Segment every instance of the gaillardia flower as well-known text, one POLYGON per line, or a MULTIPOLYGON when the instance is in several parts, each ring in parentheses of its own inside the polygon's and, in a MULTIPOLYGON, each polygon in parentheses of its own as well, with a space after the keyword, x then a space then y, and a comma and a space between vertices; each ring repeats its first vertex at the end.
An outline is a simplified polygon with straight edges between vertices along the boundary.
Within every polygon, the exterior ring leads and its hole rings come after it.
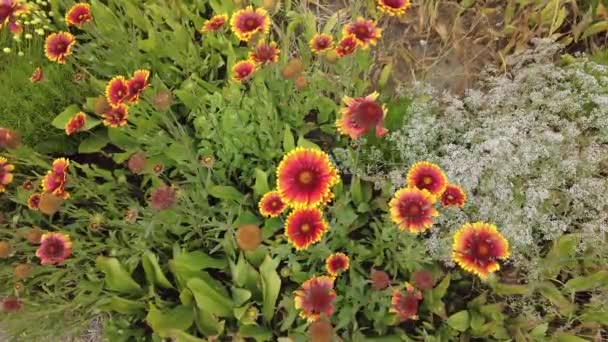
POLYGON ((331 276, 335 276, 349 269, 349 258, 346 254, 342 253, 336 253, 329 256, 325 262, 327 271, 331 276))
POLYGON ((33 210, 39 210, 40 203, 41 199, 41 194, 39 193, 34 193, 28 197, 27 203, 28 207, 29 208, 33 210))
POLYGON ((6 24, 12 33, 16 35, 22 33, 23 29, 21 25, 19 24, 18 19, 21 14, 26 13, 28 9, 27 5, 20 0, 2 0, 0 3, 0 31, 6 24))
POLYGON ((176 203, 177 199, 177 191, 175 187, 167 185, 162 185, 152 190, 150 200, 150 204, 153 209, 157 211, 161 211, 166 210, 172 207, 176 203))
POLYGON ((260 33, 265 35, 269 32, 270 22, 266 9, 259 8, 254 10, 252 6, 248 6, 247 8, 240 10, 233 14, 230 25, 233 31, 238 38, 243 41, 249 41, 255 34, 260 33))
POLYGON ((69 193, 65 192, 65 187, 67 180, 67 175, 69 164, 69 160, 65 158, 58 158, 53 161, 52 168, 43 178, 42 182, 43 192, 65 199, 69 198, 69 193))
POLYGON ((324 152, 317 149, 299 147, 286 154, 279 164, 277 170, 277 187, 279 194, 285 203, 293 207, 313 207, 322 204, 330 198, 330 192, 332 187, 339 182, 339 177, 336 169, 332 164, 328 155, 324 152))
POLYGON ((249 54, 250 59, 259 64, 265 64, 274 63, 278 62, 279 58, 280 49, 277 48, 277 43, 273 41, 274 42, 267 43, 263 41, 259 41, 253 50, 249 54))
POLYGON ((106 86, 105 90, 105 94, 107 101, 110 106, 114 107, 118 106, 126 101, 129 95, 129 88, 128 84, 126 80, 123 76, 116 76, 110 80, 106 86))
POLYGON ((359 45, 359 43, 355 35, 351 34, 345 36, 338 42, 337 46, 336 51, 339 57, 343 57, 351 54, 355 52, 355 51, 359 45))
POLYGON ((42 235, 40 245, 36 252, 36 256, 41 259, 41 265, 57 264, 61 263, 71 255, 72 249, 72 242, 67 234, 50 232, 42 235))
POLYGON ((150 71, 148 70, 141 69, 134 72, 131 79, 127 80, 127 101, 134 103, 137 103, 140 97, 144 90, 148 87, 148 83, 150 75, 150 71))
POLYGON ((390 276, 385 272, 380 270, 376 270, 374 268, 371 272, 370 277, 373 289, 379 291, 385 289, 389 286, 390 286, 391 281, 390 276))
POLYGON ((467 197, 466 194, 462 188, 456 185, 448 184, 445 190, 441 196, 441 201, 442 205, 447 206, 455 206, 462 207, 466 202, 467 197))
POLYGON ((425 161, 420 161, 413 165, 408 172, 407 177, 407 183, 408 187, 414 187, 420 189, 425 189, 435 196, 441 196, 445 190, 448 184, 446 176, 440 168, 435 164, 425 161))
POLYGON ((315 34, 311 40, 309 41, 309 45, 312 51, 316 54, 318 54, 328 50, 332 48, 334 43, 333 40, 332 36, 322 33, 320 34, 315 34))
POLYGON ((48 59, 52 61, 56 62, 60 64, 65 64, 67 57, 71 55, 72 49, 76 42, 75 37, 71 33, 67 32, 60 32, 51 34, 46 38, 45 45, 45 54, 48 59))
POLYGON ((377 6, 379 10, 391 16, 402 16, 411 5, 411 0, 377 0, 378 5, 377 6))
POLYGON ((501 269, 497 259, 506 259, 509 255, 509 245, 507 240, 500 234, 495 225, 483 222, 475 222, 462 225, 454 236, 452 256, 453 260, 465 270, 477 275, 482 279, 486 278, 489 274, 501 269))
POLYGON ((263 195, 258 204, 259 210, 261 215, 267 217, 276 217, 280 215, 284 211, 287 206, 281 199, 277 191, 270 191, 263 195))
POLYGON ((16 297, 11 296, 9 297, 3 298, 1 302, 2 304, 2 310, 7 313, 10 313, 18 311, 22 308, 23 304, 21 300, 16 297))
POLYGON ((77 3, 70 8, 66 14, 65 19, 69 27, 70 25, 80 27, 85 24, 92 21, 92 16, 91 12, 90 5, 86 3, 77 3))
POLYGON ((301 208, 299 209, 295 209, 287 218, 285 225, 285 235, 290 243, 298 250, 305 250, 311 245, 321 240, 322 237, 328 229, 328 223, 323 219, 323 215, 320 209, 316 208, 301 208))
POLYGON ((381 29, 376 27, 376 23, 372 20, 367 20, 361 17, 359 17, 353 22, 344 26, 343 32, 343 36, 354 35, 359 44, 365 49, 369 48, 370 45, 376 45, 378 40, 381 36, 381 29))
POLYGON ((239 82, 244 82, 251 78, 253 74, 256 70, 256 65, 254 61, 249 59, 247 60, 243 60, 236 63, 232 68, 232 80, 239 82))
POLYGON ((423 290, 427 290, 433 288, 434 284, 433 273, 427 270, 420 270, 415 272, 412 275, 412 281, 417 288, 423 290))
POLYGON ((42 69, 39 67, 37 67, 32 74, 30 78, 30 81, 33 83, 37 83, 42 81, 44 77, 43 74, 42 69))
POLYGON ((128 122, 127 120, 129 115, 127 106, 123 104, 119 104, 118 106, 109 109, 102 115, 103 119, 103 125, 110 127, 120 127, 125 126, 128 122))
POLYGON ((19 133, 13 130, 7 128, 1 127, 0 128, 0 148, 13 149, 14 149, 19 145, 21 141, 21 137, 19 133))
POLYGON ((147 163, 146 153, 140 151, 133 154, 132 154, 127 163, 129 170, 135 174, 139 174, 143 172, 145 170, 147 163))
POLYGON ((438 216, 438 212, 433 206, 437 199, 425 189, 409 188, 404 188, 397 191, 389 203, 391 217, 392 221, 396 223, 400 229, 414 233, 418 233, 427 230, 432 226, 434 217, 438 216))
POLYGON ((338 130, 341 134, 348 135, 353 139, 357 139, 368 132, 374 129, 377 137, 385 136, 388 131, 384 126, 384 119, 386 115, 386 108, 375 101, 379 95, 377 92, 374 92, 366 97, 352 98, 346 96, 342 99, 345 106, 341 109, 339 118, 336 123, 338 130))
POLYGON ((79 112, 67 122, 65 127, 65 131, 68 136, 83 129, 85 127, 86 119, 86 114, 82 112, 79 112))
POLYGON ((388 311, 396 314, 400 320, 406 320, 410 319, 414 320, 419 319, 417 315, 419 302, 422 298, 422 294, 410 284, 406 282, 405 284, 406 288, 406 292, 404 293, 398 290, 394 290, 391 303, 391 307, 388 311))
POLYGON ((14 169, 14 165, 10 164, 9 163, 7 158, 0 156, 0 193, 1 193, 5 192, 6 188, 5 187, 13 181, 13 176, 12 172, 14 169))
POLYGON ((299 315, 310 322, 313 322, 322 317, 330 317, 334 310, 333 302, 336 298, 336 293, 333 288, 334 282, 334 278, 327 276, 320 276, 318 277, 314 277, 304 282, 300 288, 294 292, 295 297, 294 300, 295 308, 300 311, 299 315))
POLYGON ((216 15, 209 19, 204 22, 203 26, 200 31, 203 33, 206 33, 219 30, 224 26, 228 19, 228 17, 225 13, 220 15, 216 15))

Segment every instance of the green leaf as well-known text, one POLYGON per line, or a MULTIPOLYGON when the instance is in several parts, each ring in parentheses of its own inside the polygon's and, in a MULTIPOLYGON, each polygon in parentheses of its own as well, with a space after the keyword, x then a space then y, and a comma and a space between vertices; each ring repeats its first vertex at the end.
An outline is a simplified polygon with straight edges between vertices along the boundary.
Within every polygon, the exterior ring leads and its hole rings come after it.
POLYGON ((266 258, 260 267, 260 272, 262 284, 263 298, 263 305, 262 312, 266 322, 270 322, 274 315, 276 304, 281 286, 281 279, 276 270, 278 266, 279 262, 274 260, 267 255, 266 258))
POLYGON ((129 273, 122 266, 116 258, 113 258, 98 256, 96 260, 96 267, 105 274, 105 283, 107 289, 119 292, 128 293, 138 292, 142 288, 133 279, 129 273))
POLYGON ((204 340, 191 335, 183 331, 179 330, 170 330, 169 334, 171 338, 172 338, 174 342, 205 342, 208 340, 204 340))
POLYGON ((255 168, 255 176, 256 178, 255 183, 253 188, 255 196, 261 196, 270 191, 267 178, 269 178, 268 177, 267 173, 258 168, 255 168))
POLYGON ((233 287, 232 290, 232 296, 234 303, 235 306, 240 306, 247 302, 251 297, 252 296, 251 291, 244 289, 233 287))
POLYGON ((589 276, 582 276, 573 278, 567 281, 564 287, 569 290, 573 292, 577 292, 590 290, 599 287, 608 287, 608 270, 601 270, 589 276))
POLYGON ((285 128, 283 140, 283 149, 285 153, 289 152, 295 148, 295 140, 290 128, 286 123, 285 128))
POLYGON ((556 287, 554 284, 548 281, 544 281, 538 288, 538 292, 558 307, 560 314, 567 316, 571 314, 575 309, 575 305, 565 298, 562 294, 556 287))
POLYGON ((532 293, 533 289, 532 285, 509 284, 497 283, 492 286, 496 294, 505 296, 512 295, 526 295, 532 293))
POLYGON ((69 105, 65 110, 55 117, 53 121, 51 122, 52 126, 53 126, 59 129, 64 130, 66 125, 71 118, 75 116, 80 110, 79 106, 75 105, 69 105))
POLYGON ((199 331, 206 336, 214 336, 219 335, 223 332, 224 328, 224 321, 218 321, 217 317, 206 311, 205 310, 197 309, 196 319, 196 323, 199 331))
POLYGON ((170 282, 166 277, 163 272, 159 264, 158 259, 156 255, 150 251, 146 251, 142 256, 142 263, 146 277, 149 283, 157 285, 164 288, 174 288, 170 282))
POLYGON ((604 21, 597 22, 591 25, 586 29, 585 30, 581 38, 582 39, 584 39, 590 36, 607 31, 608 31, 608 21, 604 20, 604 21))
POLYGON ((126 150, 137 148, 139 146, 136 140, 126 134, 123 128, 108 128, 108 137, 111 143, 120 148, 126 150))
POLYGON ((180 305, 166 312, 163 312, 158 309, 152 304, 150 304, 148 315, 146 317, 146 321, 153 331, 161 337, 164 338, 172 337, 171 332, 175 330, 186 330, 191 326, 194 320, 194 312, 192 307, 180 305))
POLYGON ((589 340, 581 338, 575 335, 574 335, 561 332, 559 333, 558 333, 553 336, 555 341, 558 342, 590 342, 589 340))
POLYGON ((272 332, 268 329, 263 327, 252 325, 245 325, 240 327, 239 332, 239 336, 253 338, 258 342, 269 341, 272 339, 272 332))
POLYGON ((175 256, 173 260, 174 267, 178 269, 189 271, 197 271, 207 269, 207 268, 220 269, 227 267, 227 261, 224 259, 219 259, 211 257, 204 253, 200 251, 193 251, 195 252, 181 253, 175 256))
POLYGON ((359 204, 363 202, 363 195, 361 187, 361 182, 358 176, 353 176, 351 183, 351 193, 354 203, 358 205, 359 204))
POLYGON ((540 338, 544 338, 546 333, 548 329, 548 323, 544 323, 537 326, 530 332, 530 336, 533 337, 540 338))
POLYGON ((262 231, 263 239, 267 239, 273 236, 276 232, 282 228, 283 228, 283 223, 281 219, 279 218, 271 218, 266 220, 262 229, 262 231))
POLYGON ((386 85, 392 73, 393 65, 392 63, 387 63, 384 67, 380 75, 378 83, 380 89, 383 89, 386 85))
POLYGON ((109 143, 108 137, 104 134, 99 133, 90 136, 81 142, 78 148, 78 152, 82 154, 90 153, 94 153, 98 152, 109 143))
POLYGON ((234 305, 231 299, 219 291, 205 280, 198 278, 192 278, 187 282, 187 286, 193 293, 197 305, 200 309, 221 317, 232 317, 232 312, 234 305))
POLYGON ((470 316, 468 311, 464 310, 451 315, 448 319, 447 322, 448 325, 458 331, 463 332, 467 330, 470 325, 470 316))
POLYGON ((233 200, 239 202, 242 200, 243 196, 237 189, 231 186, 223 186, 218 185, 208 188, 208 193, 212 196, 220 199, 227 200, 233 200))
POLYGON ((126 299, 116 296, 112 296, 107 300, 103 300, 99 305, 99 309, 105 311, 113 311, 127 315, 132 315, 144 310, 147 307, 144 303, 136 301, 126 299))
POLYGON ((171 159, 179 163, 190 160, 192 159, 191 152, 189 148, 182 142, 173 142, 164 152, 164 154, 171 159))
POLYGON ((320 150, 322 149, 316 144, 311 141, 308 140, 303 137, 300 137, 298 140, 298 146, 301 147, 320 150))

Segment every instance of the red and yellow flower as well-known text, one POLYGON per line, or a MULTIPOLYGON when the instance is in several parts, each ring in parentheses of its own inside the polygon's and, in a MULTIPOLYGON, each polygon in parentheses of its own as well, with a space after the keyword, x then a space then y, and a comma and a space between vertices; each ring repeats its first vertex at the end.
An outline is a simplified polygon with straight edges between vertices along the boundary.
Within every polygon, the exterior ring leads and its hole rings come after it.
POLYGON ((126 79, 122 76, 116 76, 107 83, 105 90, 105 95, 108 103, 113 107, 118 106, 128 100, 129 94, 129 86, 126 79))
POLYGON ((337 46, 336 51, 339 57, 343 57, 351 54, 355 52, 355 51, 359 45, 359 43, 355 35, 351 34, 345 36, 338 42, 337 46))
POLYGON ((239 82, 244 82, 250 79, 256 70, 256 65, 254 61, 248 59, 237 62, 233 67, 232 70, 232 80, 239 82))
POLYGON ((7 158, 0 156, 0 193, 1 193, 5 192, 6 188, 6 186, 12 182, 13 180, 13 176, 12 172, 14 169, 14 165, 10 164, 9 163, 7 158))
POLYGON ((277 217, 285 210, 287 206, 281 199, 277 191, 270 191, 263 195, 258 204, 259 210, 262 216, 269 217, 277 217))
POLYGON ((377 6, 379 10, 385 13, 390 16, 402 16, 411 5, 411 0, 377 0, 378 5, 377 6))
POLYGON ((437 199, 425 189, 409 188, 404 188, 397 191, 389 203, 391 217, 392 221, 396 223, 400 229, 414 233, 419 233, 428 229, 432 226, 434 217, 438 216, 438 212, 433 206, 437 199))
POLYGON ((68 26, 72 25, 73 26, 80 27, 85 24, 92 21, 92 16, 91 12, 90 5, 86 3, 77 3, 70 8, 66 14, 65 19, 68 26))
POLYGON ((109 109, 102 115, 103 119, 103 125, 110 127, 120 127, 125 126, 128 122, 127 120, 129 115, 127 106, 123 104, 119 104, 118 106, 109 109))
POLYGON ((342 253, 335 253, 326 258, 325 264, 327 272, 332 276, 335 276, 349 269, 349 258, 346 254, 342 253))
POLYGON ((2 311, 8 313, 12 313, 21 310, 23 303, 19 298, 12 296, 4 298, 3 298, 1 302, 2 307, 2 311))
POLYGON ((10 31, 15 35, 20 34, 23 30, 22 26, 19 24, 18 19, 21 14, 27 13, 28 9, 27 5, 20 0, 2 0, 0 3, 0 30, 6 25, 8 26, 10 31))
POLYGON ((273 41, 274 42, 267 43, 263 41, 259 41, 253 50, 249 54, 249 58, 256 63, 261 64, 265 64, 274 63, 278 62, 279 58, 280 49, 277 48, 277 43, 273 41))
POLYGON ((43 80, 44 76, 43 75, 42 69, 39 67, 37 67, 34 71, 30 78, 30 81, 33 83, 37 83, 43 80))
POLYGON ((335 290, 333 289, 334 281, 334 277, 324 276, 318 276, 305 281, 300 288, 294 292, 295 297, 294 300, 295 308, 300 311, 299 315, 310 322, 316 321, 322 317, 330 317, 334 311, 333 303, 337 296, 335 290))
POLYGON ((285 203, 293 207, 314 207, 323 204, 331 199, 331 188, 339 182, 338 172, 331 162, 328 155, 324 152, 316 149, 298 147, 284 156, 277 169, 277 187, 279 194, 285 203))
POLYGON ((60 264, 71 255, 72 249, 72 243, 69 237, 69 235, 61 233, 55 233, 53 232, 42 235, 40 245, 36 252, 36 256, 41 259, 41 265, 51 265, 60 264))
POLYGON ((33 210, 39 210, 40 203, 41 199, 41 194, 39 193, 34 193, 28 197, 27 203, 28 207, 29 208, 33 210))
POLYGON ((322 33, 320 34, 315 34, 311 40, 309 41, 309 45, 311 49, 315 54, 319 54, 332 48, 334 43, 332 36, 322 33))
POLYGON ((230 24, 233 31, 238 38, 242 41, 249 41, 256 33, 264 34, 268 34, 270 27, 270 19, 266 10, 262 8, 259 8, 254 10, 252 6, 249 6, 244 9, 240 10, 233 14, 230 24))
POLYGON ((43 178, 42 182, 43 192, 65 199, 69 198, 70 194, 65 191, 65 186, 67 182, 67 176, 69 164, 69 160, 65 158, 58 158, 53 161, 52 168, 43 178))
POLYGON ((445 190, 441 196, 441 201, 442 205, 447 206, 455 206, 462 207, 466 202, 467 198, 466 194, 462 188, 456 185, 448 184, 445 190))
POLYGON ((367 49, 371 45, 376 45, 378 40, 381 36, 381 29, 376 27, 376 23, 372 20, 367 20, 359 16, 355 21, 351 23, 346 25, 343 29, 343 35, 346 36, 350 35, 354 35, 356 39, 363 49, 367 49))
POLYGON ((373 129, 374 129, 377 137, 385 136, 388 131, 384 126, 384 119, 386 115, 386 108, 375 101, 379 95, 376 91, 367 96, 356 98, 351 98, 346 95, 343 99, 344 106, 340 112, 340 116, 336 122, 338 132, 345 135, 349 135, 353 139, 357 139, 373 129))
POLYGON ((45 41, 45 54, 48 59, 54 62, 61 64, 65 64, 67 57, 72 54, 72 49, 76 42, 75 37, 71 33, 67 32, 60 32, 56 33, 53 33, 48 36, 45 41))
POLYGON ((285 225, 285 235, 290 243, 298 250, 304 250, 313 244, 321 240, 322 236, 328 231, 328 224, 324 219, 321 210, 317 208, 301 208, 299 209, 295 209, 287 218, 285 225))
POLYGON ((203 26, 200 31, 203 33, 206 33, 221 30, 219 29, 223 28, 228 19, 228 17, 225 13, 220 15, 216 15, 209 19, 204 22, 203 26))
POLYGON ((418 309, 419 303, 422 298, 422 295, 420 291, 416 289, 410 284, 406 282, 405 285, 406 289, 405 293, 399 290, 395 289, 392 296, 391 305, 389 312, 397 314, 397 316, 401 321, 410 319, 414 320, 418 319, 418 309))
POLYGON ((126 81, 127 87, 127 96, 126 100, 132 103, 137 103, 140 97, 144 90, 148 87, 149 84, 150 70, 141 69, 134 72, 132 78, 126 81))
POLYGON ((435 164, 425 161, 420 161, 413 165, 408 172, 407 177, 407 185, 410 187, 414 187, 420 189, 426 189, 433 195, 438 196, 442 195, 446 188, 448 183, 447 178, 441 169, 435 164))
POLYGON ((86 114, 82 112, 79 112, 67 122, 65 127, 65 131, 68 136, 83 129, 85 127, 86 121, 86 114))
POLYGON ((489 274, 500 269, 500 266, 497 260, 509 258, 509 243, 500 233, 495 225, 483 222, 475 222, 462 225, 454 236, 452 257, 455 262, 466 271, 477 275, 482 279, 486 278, 489 274))

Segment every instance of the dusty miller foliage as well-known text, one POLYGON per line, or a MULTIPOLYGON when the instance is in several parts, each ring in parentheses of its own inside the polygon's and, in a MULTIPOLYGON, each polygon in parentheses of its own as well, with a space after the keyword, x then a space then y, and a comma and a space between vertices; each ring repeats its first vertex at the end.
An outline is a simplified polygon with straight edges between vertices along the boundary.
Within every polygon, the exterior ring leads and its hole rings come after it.
POLYGON ((543 253, 540 249, 546 240, 554 240, 566 232, 580 232, 588 237, 585 241, 595 244, 603 243, 608 224, 608 67, 589 62, 582 57, 566 66, 558 66, 552 61, 560 47, 539 40, 535 49, 513 57, 510 61, 512 68, 509 74, 488 70, 478 88, 467 91, 464 97, 456 97, 420 84, 399 89, 400 95, 412 97, 413 101, 409 109, 409 117, 400 129, 392 132, 384 143, 375 147, 364 144, 358 151, 342 149, 334 152, 345 172, 351 172, 373 182, 379 188, 389 185, 392 191, 403 186, 407 170, 415 161, 428 160, 438 164, 445 170, 451 182, 462 186, 468 194, 468 202, 463 209, 440 209, 441 214, 425 241, 430 254, 437 259, 450 263, 451 240, 455 230, 467 221, 485 221, 495 223, 510 242, 512 250, 511 262, 535 276, 535 264, 543 253))

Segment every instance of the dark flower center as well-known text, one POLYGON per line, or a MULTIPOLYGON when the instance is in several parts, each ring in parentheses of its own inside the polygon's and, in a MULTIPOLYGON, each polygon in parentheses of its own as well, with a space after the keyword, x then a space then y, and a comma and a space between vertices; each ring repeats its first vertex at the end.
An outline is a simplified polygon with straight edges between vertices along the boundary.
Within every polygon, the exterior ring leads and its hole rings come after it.
POLYGON ((259 25, 258 20, 257 20, 254 18, 250 17, 245 20, 245 28, 247 31, 251 31, 257 29, 259 25))
POLYGON ((421 209, 420 205, 416 204, 411 204, 408 210, 410 215, 415 216, 420 214, 421 210, 421 209))
POLYGON ((330 293, 330 289, 323 287, 318 286, 314 286, 310 289, 309 298, 310 305, 312 311, 318 313, 322 312, 327 310, 331 304, 332 299, 330 293))
POLYGON ((485 243, 481 242, 477 247, 477 252, 479 256, 483 256, 484 257, 488 255, 490 250, 489 246, 485 243))
POLYGON ((383 1, 384 5, 385 5, 392 8, 399 8, 403 6, 403 1, 401 0, 385 0, 383 1))
POLYGON ((358 36, 367 36, 369 32, 366 26, 360 26, 356 28, 356 32, 358 36))
POLYGON ((313 173, 311 171, 305 170, 300 173, 298 177, 299 182, 305 185, 307 185, 311 183, 313 181, 314 177, 313 173))
POLYGON ((54 258, 60 257, 63 253, 64 248, 63 247, 63 243, 62 243, 58 241, 50 241, 46 248, 46 253, 49 257, 54 258))

